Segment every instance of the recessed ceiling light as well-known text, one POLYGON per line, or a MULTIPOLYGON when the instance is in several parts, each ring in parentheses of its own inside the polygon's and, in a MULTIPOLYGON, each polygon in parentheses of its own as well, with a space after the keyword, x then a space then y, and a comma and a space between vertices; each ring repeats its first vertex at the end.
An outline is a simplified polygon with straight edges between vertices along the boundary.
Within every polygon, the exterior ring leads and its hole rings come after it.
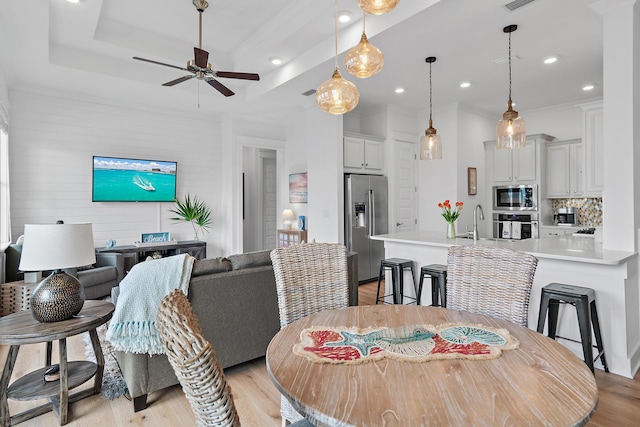
POLYGON ((584 91, 589 91, 594 89, 595 85, 586 85, 581 89, 584 91))
POLYGON ((80 3, 81 0, 65 0, 68 2, 73 4, 77 4, 80 3))
POLYGON ((469 82, 461 82, 460 85, 461 88, 467 88, 471 86, 471 83, 469 82))
POLYGON ((395 93, 399 93, 398 94, 406 92, 405 91, 405 89, 401 87, 399 87, 395 89, 395 93))
POLYGON ((545 63, 543 64, 551 64, 555 63, 558 59, 558 56, 552 56, 545 58, 543 62, 545 63))
POLYGON ((269 62, 273 64, 274 65, 278 65, 282 64, 282 59, 278 57, 271 57, 270 59, 269 57, 269 62))
POLYGON ((338 19, 341 23, 345 23, 350 21, 352 16, 351 12, 345 10, 343 11, 339 11, 338 14, 338 19))

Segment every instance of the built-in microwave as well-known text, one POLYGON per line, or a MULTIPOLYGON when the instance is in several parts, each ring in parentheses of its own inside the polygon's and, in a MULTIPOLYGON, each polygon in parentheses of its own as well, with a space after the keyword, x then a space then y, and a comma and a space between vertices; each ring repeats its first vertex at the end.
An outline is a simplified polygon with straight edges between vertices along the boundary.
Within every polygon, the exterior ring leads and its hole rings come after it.
POLYGON ((531 185, 507 186, 493 186, 493 209, 497 211, 521 211, 525 210, 538 211, 538 196, 537 185, 531 185))

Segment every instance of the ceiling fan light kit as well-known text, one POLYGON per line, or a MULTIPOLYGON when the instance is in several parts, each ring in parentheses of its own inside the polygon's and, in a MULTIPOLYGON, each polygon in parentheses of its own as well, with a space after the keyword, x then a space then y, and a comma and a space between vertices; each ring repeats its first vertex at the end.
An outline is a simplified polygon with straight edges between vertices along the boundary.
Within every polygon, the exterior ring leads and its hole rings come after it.
POLYGON ((432 115, 432 94, 431 69, 432 63, 436 61, 436 57, 428 57, 424 60, 429 64, 429 128, 425 130, 425 134, 420 139, 420 160, 438 160, 442 159, 442 143, 440 135, 437 135, 437 130, 433 128, 432 115))
POLYGON ((358 4, 361 9, 369 14, 380 15, 388 12, 395 8, 398 4, 400 0, 358 0, 358 4))
POLYGON ((227 97, 234 95, 233 91, 215 79, 218 78, 227 78, 257 81, 261 79, 257 73, 247 73, 223 71, 216 71, 208 61, 209 53, 202 49, 202 14, 208 6, 207 0, 193 0, 192 2, 199 14, 199 43, 198 47, 194 47, 194 59, 188 60, 186 68, 160 62, 139 57, 133 57, 133 59, 173 68, 192 73, 190 74, 162 84, 162 86, 172 86, 194 78, 204 81, 222 94, 227 97))
POLYGON ((359 78, 368 78, 378 73, 384 67, 384 55, 379 49, 368 41, 365 30, 365 18, 363 15, 363 31, 360 42, 348 51, 344 59, 344 64, 347 71, 351 74, 359 78))
POLYGON ((509 63, 509 94, 507 111, 504 112, 502 118, 497 125, 497 149, 511 149, 524 148, 526 145, 526 127, 524 119, 512 108, 511 89, 512 82, 511 75, 511 33, 517 30, 517 25, 510 25, 503 28, 503 32, 508 33, 509 37, 509 51, 508 55, 509 63))

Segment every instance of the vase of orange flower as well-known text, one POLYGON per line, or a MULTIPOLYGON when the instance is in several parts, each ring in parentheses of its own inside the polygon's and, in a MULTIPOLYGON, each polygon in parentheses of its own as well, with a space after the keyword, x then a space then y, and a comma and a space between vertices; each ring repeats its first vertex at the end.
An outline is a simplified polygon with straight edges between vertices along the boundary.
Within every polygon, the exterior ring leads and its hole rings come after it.
POLYGON ((454 207, 452 207, 449 200, 445 200, 444 202, 438 203, 438 207, 442 209, 442 213, 441 214, 447 222, 447 232, 446 237, 453 240, 456 236, 455 227, 454 223, 458 218, 463 207, 463 202, 457 201, 454 207))

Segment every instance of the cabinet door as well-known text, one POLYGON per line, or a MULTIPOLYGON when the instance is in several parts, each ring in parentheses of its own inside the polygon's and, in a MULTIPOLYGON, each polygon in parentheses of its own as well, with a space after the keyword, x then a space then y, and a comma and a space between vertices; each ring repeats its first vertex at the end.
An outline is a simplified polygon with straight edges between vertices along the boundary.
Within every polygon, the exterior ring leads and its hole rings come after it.
POLYGON ((584 138, 586 154, 585 155, 586 162, 585 169, 586 195, 592 197, 602 197, 602 193, 604 188, 603 145, 603 111, 600 107, 599 109, 589 110, 585 111, 584 122, 585 120, 585 133, 584 138))
POLYGON ((555 146, 547 146, 545 150, 546 152, 547 178, 546 189, 547 193, 547 197, 570 197, 570 145, 557 145, 555 146))
POLYGON ((492 149, 493 153, 493 168, 494 182, 498 183, 500 182, 507 183, 511 183, 513 178, 512 157, 512 150, 498 149, 494 145, 492 149))
POLYGON ((570 167, 571 179, 571 197, 580 197, 584 196, 584 151, 582 143, 571 144, 571 155, 570 159, 571 163, 570 167))
POLYGON ((369 140, 364 140, 364 167, 367 169, 382 170, 383 155, 382 150, 383 146, 382 142, 369 140))
POLYGON ((343 152, 344 156, 343 163, 345 168, 364 168, 364 140, 358 138, 344 137, 343 152))
POLYGON ((513 156, 513 180, 518 182, 527 181, 536 181, 537 177, 536 170, 536 142, 531 140, 527 140, 525 148, 512 150, 513 156))

